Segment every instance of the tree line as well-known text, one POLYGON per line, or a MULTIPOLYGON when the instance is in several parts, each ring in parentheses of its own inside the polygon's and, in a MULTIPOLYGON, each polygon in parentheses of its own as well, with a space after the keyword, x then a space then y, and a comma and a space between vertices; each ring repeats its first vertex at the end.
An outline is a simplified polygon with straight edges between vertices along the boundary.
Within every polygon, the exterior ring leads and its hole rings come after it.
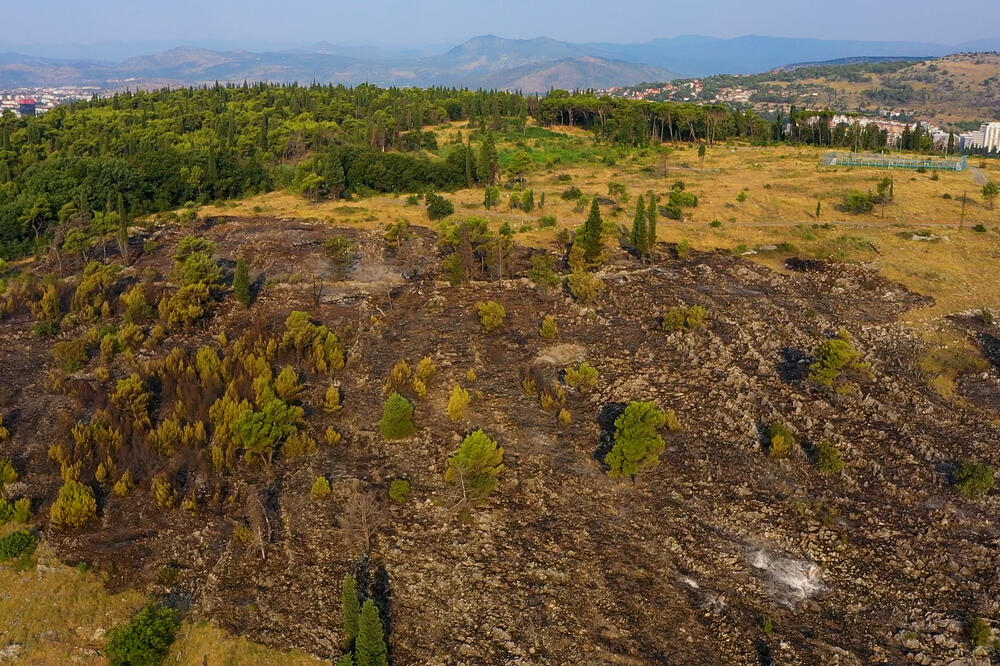
POLYGON ((417 192, 497 184, 500 174, 492 130, 515 135, 532 119, 540 125, 562 124, 590 129, 598 141, 626 147, 642 147, 670 142, 702 142, 710 145, 735 138, 761 144, 786 141, 874 150, 885 147, 885 134, 874 127, 820 122, 825 112, 796 110, 769 120, 750 110, 713 105, 621 99, 584 92, 553 91, 544 96, 448 88, 386 88, 363 86, 243 84, 120 94, 60 107, 36 118, 16 118, 11 112, 0 116, 0 258, 9 259, 39 251, 55 237, 64 238, 71 229, 92 228, 101 215, 106 223, 115 214, 119 225, 142 215, 200 203, 252 195, 291 186, 315 198, 374 192, 417 192), (449 121, 469 121, 468 135, 441 148, 428 127, 449 121))

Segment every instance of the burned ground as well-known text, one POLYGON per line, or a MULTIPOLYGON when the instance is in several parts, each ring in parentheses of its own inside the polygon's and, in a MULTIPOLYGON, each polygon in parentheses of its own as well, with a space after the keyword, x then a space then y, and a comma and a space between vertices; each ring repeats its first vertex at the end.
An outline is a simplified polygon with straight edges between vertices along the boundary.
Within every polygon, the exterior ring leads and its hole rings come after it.
MULTIPOLYGON (((400 258, 385 250, 381 235, 297 220, 221 218, 198 232, 218 243, 218 257, 250 256, 262 290, 248 311, 227 295, 202 327, 176 334, 138 358, 163 356, 171 347, 209 345, 223 331, 231 341, 254 327, 274 334, 292 310, 304 310, 339 334, 347 350, 347 366, 334 375, 343 392, 344 410, 330 416, 315 407, 328 382, 308 375, 308 428, 317 436, 332 423, 344 441, 304 457, 240 469, 226 476, 224 497, 240 498, 249 487, 261 497, 273 528, 264 558, 232 538, 233 525, 247 518, 242 501, 207 501, 194 511, 156 507, 146 478, 124 499, 99 491, 99 520, 80 531, 43 530, 67 561, 86 560, 107 571, 112 586, 138 586, 260 642, 335 658, 340 646, 339 582, 356 568, 360 549, 347 544, 337 523, 346 491, 358 480, 384 497, 393 478, 409 479, 413 492, 408 503, 388 505, 389 519, 376 538, 370 558, 389 575, 393 663, 758 664, 768 655, 781 664, 944 663, 972 655, 963 627, 969 616, 998 617, 996 497, 970 503, 949 488, 949 472, 966 458, 999 464, 997 413, 983 401, 946 401, 930 390, 916 363, 922 344, 898 318, 926 300, 862 267, 830 263, 781 274, 722 252, 642 263, 617 253, 603 269, 604 291, 590 308, 561 293, 545 299, 523 275, 529 252, 519 248, 514 277, 453 287, 440 280, 433 233, 419 230, 419 251, 400 258), (608 477, 595 453, 615 404, 649 399, 676 411, 683 429, 669 433, 661 463, 632 482, 608 477), (455 511, 456 492, 441 479, 446 460, 466 432, 481 426, 506 449, 501 487, 485 505, 465 515, 455 511), (567 392, 568 427, 521 388, 525 371, 553 344, 576 344, 601 374, 596 390, 567 392), (831 396, 807 385, 804 367, 817 343, 848 328, 873 370, 856 394, 831 396), (400 359, 414 364, 426 355, 438 366, 425 397, 415 399, 417 434, 389 443, 378 432, 386 378, 400 359), (322 242, 336 232, 357 240, 358 257, 345 280, 332 280, 322 242), (791 426, 799 444, 787 460, 773 460, 762 451, 760 428, 778 418, 791 426), (700 304, 710 312, 706 326, 692 331, 664 332, 659 316, 678 304, 700 304), (823 474, 810 462, 810 452, 824 438, 839 447, 847 465, 840 474, 823 474), (466 420, 453 424, 446 415, 447 395, 457 382, 473 395, 466 420), (474 305, 488 299, 506 306, 503 326, 484 335, 474 305), (335 493, 324 501, 309 498, 317 475, 329 477, 335 493), (555 341, 538 337, 544 315, 555 315, 560 330, 555 341)), ((44 518, 59 486, 59 468, 47 456, 61 412, 84 419, 88 405, 49 388, 50 341, 31 336, 27 314, 0 322, 3 411, 14 436, 0 448, 23 471, 22 482, 44 518)), ((149 234, 154 248, 128 271, 169 273, 171 248, 188 232, 166 227, 149 234)), ((976 380, 995 395, 1000 381, 995 368, 976 380)), ((107 391, 86 369, 76 378, 107 391)), ((127 375, 126 361, 118 359, 114 376, 127 375)))

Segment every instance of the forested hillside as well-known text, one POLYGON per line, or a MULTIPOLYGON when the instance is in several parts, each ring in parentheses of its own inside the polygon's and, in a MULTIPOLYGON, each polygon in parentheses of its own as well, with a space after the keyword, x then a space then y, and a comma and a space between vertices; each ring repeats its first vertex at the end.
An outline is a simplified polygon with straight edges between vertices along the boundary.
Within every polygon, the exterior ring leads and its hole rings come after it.
MULTIPOLYGON (((537 125, 558 124, 586 128, 602 143, 634 148, 668 142, 719 142, 736 136, 759 144, 786 141, 875 149, 885 146, 884 132, 843 124, 830 132, 807 121, 818 112, 800 111, 793 116, 793 131, 786 134, 784 117, 768 120, 752 111, 728 109, 722 106, 634 101, 555 90, 545 97, 451 89, 396 89, 257 85, 133 93, 58 108, 38 118, 0 117, 0 257, 10 259, 36 251, 55 238, 54 248, 72 251, 79 243, 109 234, 143 214, 294 186, 319 198, 369 192, 410 192, 456 189, 496 178, 496 170, 477 167, 490 132, 524 133, 530 119, 537 125), (455 120, 473 120, 471 131, 451 145, 442 145, 426 127, 455 120)), ((522 141, 515 151, 522 165, 541 159, 522 141)))

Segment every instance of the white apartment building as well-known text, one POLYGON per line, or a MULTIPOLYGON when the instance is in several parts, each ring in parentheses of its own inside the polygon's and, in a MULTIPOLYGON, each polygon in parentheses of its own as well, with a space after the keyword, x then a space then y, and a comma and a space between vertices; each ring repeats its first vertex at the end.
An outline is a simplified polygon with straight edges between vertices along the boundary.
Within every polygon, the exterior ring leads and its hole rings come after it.
POLYGON ((990 122, 982 125, 980 130, 983 134, 981 146, 985 148, 989 151, 1000 151, 1000 122, 990 122))
POLYGON ((960 145, 961 150, 972 149, 981 149, 985 148, 988 151, 1000 151, 1000 122, 982 123, 980 130, 963 133, 960 137, 961 140, 960 145))

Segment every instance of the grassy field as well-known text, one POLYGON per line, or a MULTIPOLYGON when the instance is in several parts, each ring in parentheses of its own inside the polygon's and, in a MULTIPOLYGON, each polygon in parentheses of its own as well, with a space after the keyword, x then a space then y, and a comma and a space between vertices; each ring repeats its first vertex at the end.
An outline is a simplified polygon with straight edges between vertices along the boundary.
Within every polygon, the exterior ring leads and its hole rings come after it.
MULTIPOLYGON (((100 574, 60 563, 43 541, 30 559, 13 565, 0 565, 0 662, 49 666, 61 666, 67 664, 106 664, 107 660, 101 655, 108 630, 129 618, 148 601, 143 595, 133 590, 111 595, 106 589, 100 574)), ((307 666, 324 662, 304 654, 278 652, 231 635, 207 623, 195 621, 184 621, 165 663, 186 666, 250 666, 258 664, 287 664, 291 666, 307 666)), ((15 528, 7 526, 2 528, 4 534, 15 528)))
MULTIPOLYGON (((587 210, 576 201, 566 201, 559 195, 574 185, 586 195, 608 196, 608 183, 624 184, 630 196, 602 209, 607 220, 629 226, 637 196, 652 190, 663 198, 677 180, 699 198, 697 207, 684 209, 684 221, 658 219, 659 239, 668 242, 686 241, 697 250, 724 249, 747 254, 751 259, 779 269, 789 254, 871 263, 887 277, 935 298, 936 305, 910 314, 914 322, 932 322, 949 313, 981 308, 1000 308, 1000 282, 990 279, 1000 256, 1000 210, 990 210, 983 201, 972 171, 929 173, 820 166, 823 150, 801 147, 717 146, 709 149, 703 162, 693 146, 625 153, 608 146, 596 146, 584 131, 566 128, 566 133, 546 132, 545 137, 501 144, 502 156, 520 148, 529 151, 536 163, 546 164, 528 175, 526 187, 533 189, 536 203, 545 193, 545 205, 528 214, 502 203, 496 210, 483 211, 481 189, 462 190, 448 195, 455 203, 457 216, 487 216, 496 228, 507 221, 518 233, 518 242, 537 246, 550 243, 560 228, 577 228, 585 218, 587 210), (887 176, 893 176, 895 201, 868 214, 856 215, 837 210, 845 192, 874 190, 877 181, 887 176), (542 216, 555 216, 556 227, 538 229, 542 216), (960 228, 963 193, 968 195, 964 225, 960 228), (778 250, 752 252, 770 245, 780 246, 778 250), (737 201, 740 191, 747 191, 746 201, 737 201), (986 232, 972 230, 982 224, 986 232), (817 201, 822 207, 816 218, 817 201)), ((277 192, 202 210, 203 215, 226 214, 316 218, 333 224, 372 228, 401 219, 430 226, 421 206, 407 205, 406 196, 379 196, 359 200, 311 203, 291 192, 277 192)), ((982 161, 987 178, 1000 180, 1000 161, 982 161)))

